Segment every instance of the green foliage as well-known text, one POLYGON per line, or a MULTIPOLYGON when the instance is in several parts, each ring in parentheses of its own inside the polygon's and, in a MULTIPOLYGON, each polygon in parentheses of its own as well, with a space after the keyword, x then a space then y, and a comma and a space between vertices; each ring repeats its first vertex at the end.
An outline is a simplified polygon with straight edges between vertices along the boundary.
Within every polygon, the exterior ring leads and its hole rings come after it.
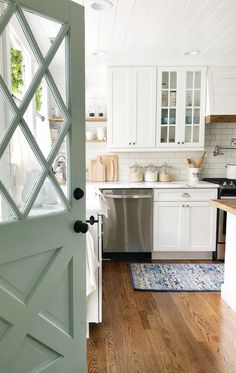
POLYGON ((21 86, 25 85, 24 84, 23 75, 23 56, 22 51, 18 50, 15 49, 11 47, 11 80, 12 92, 15 93, 21 93, 21 86))
POLYGON ((37 88, 35 95, 35 98, 36 110, 38 113, 41 109, 42 105, 42 87, 40 84, 37 88))

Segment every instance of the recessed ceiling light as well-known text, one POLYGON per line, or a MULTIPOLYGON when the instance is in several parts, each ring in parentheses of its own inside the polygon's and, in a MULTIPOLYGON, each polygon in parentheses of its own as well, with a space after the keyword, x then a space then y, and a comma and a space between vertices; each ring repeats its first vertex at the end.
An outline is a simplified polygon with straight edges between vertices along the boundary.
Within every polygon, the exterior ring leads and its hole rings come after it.
POLYGON ((97 11, 104 11, 109 9, 113 7, 113 5, 112 1, 108 0, 96 0, 91 3, 91 8, 97 11))
POLYGON ((97 51, 92 53, 93 56, 103 56, 107 55, 107 52, 103 50, 99 50, 97 51))
POLYGON ((191 50, 188 50, 183 53, 186 55, 195 56, 201 53, 200 52, 199 50, 193 50, 195 49, 191 50))

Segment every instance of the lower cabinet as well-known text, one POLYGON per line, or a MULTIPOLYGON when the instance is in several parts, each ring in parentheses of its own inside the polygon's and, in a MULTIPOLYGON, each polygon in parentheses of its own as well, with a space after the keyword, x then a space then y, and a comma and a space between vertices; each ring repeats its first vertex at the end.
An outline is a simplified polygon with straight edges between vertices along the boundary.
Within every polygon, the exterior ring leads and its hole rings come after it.
POLYGON ((174 201, 168 202, 154 202, 154 206, 153 247, 153 251, 215 251, 216 235, 216 209, 210 206, 208 201, 186 202, 174 201))

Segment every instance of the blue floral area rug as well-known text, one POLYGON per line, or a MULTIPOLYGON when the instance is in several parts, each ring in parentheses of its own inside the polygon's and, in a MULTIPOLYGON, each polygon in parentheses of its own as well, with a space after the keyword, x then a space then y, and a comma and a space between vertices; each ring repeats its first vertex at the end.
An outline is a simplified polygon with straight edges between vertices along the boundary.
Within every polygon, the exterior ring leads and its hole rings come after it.
POLYGON ((223 282, 224 274, 224 263, 208 264, 166 264, 144 263, 130 263, 130 271, 134 290, 167 292, 217 292, 221 291, 221 286, 223 282))

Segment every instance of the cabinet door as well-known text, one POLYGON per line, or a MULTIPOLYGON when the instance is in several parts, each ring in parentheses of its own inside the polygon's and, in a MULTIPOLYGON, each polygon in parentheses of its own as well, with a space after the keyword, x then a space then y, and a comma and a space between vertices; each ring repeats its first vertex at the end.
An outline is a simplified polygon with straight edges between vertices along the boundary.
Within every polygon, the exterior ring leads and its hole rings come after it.
POLYGON ((184 215, 185 210, 182 207, 182 203, 176 202, 155 202, 154 205, 153 238, 153 251, 180 251, 184 250, 184 239, 183 235, 184 215))
POLYGON ((156 67, 142 67, 138 68, 133 68, 133 104, 132 127, 132 146, 143 148, 155 147, 155 141, 156 113, 156 67))
POLYGON ((177 146, 179 136, 180 114, 180 105, 181 103, 180 90, 181 70, 176 68, 168 69, 159 68, 158 71, 157 110, 157 147, 172 148, 177 146))
POLYGON ((183 123, 182 132, 181 138, 183 142, 185 147, 195 147, 204 146, 205 112, 206 69, 207 68, 189 68, 183 68, 183 91, 184 103, 183 101, 184 108, 183 117, 181 121, 183 123))
POLYGON ((109 89, 108 100, 109 98, 108 107, 108 142, 110 147, 119 148, 125 148, 131 147, 131 130, 132 92, 132 68, 115 68, 109 70, 109 89))
POLYGON ((185 242, 186 250, 193 251, 215 251, 216 241, 216 209, 210 206, 208 202, 190 202, 185 209, 186 213, 185 236, 185 242))

